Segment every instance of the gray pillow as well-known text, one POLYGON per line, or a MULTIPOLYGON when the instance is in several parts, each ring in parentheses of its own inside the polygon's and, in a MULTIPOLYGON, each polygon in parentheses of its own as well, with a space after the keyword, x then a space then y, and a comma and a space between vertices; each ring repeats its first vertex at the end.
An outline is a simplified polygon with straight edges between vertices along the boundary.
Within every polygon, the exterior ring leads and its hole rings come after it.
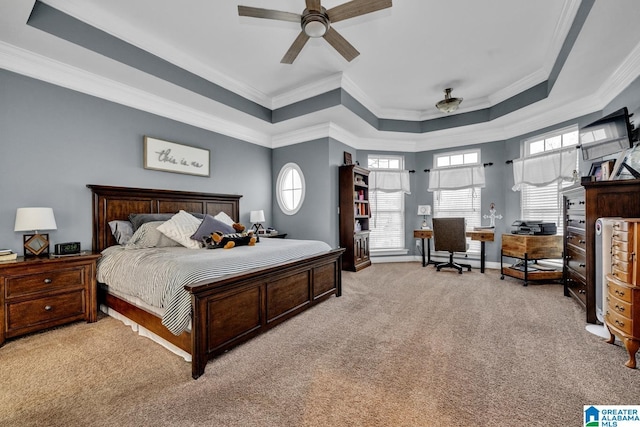
POLYGON ((212 233, 218 231, 224 234, 228 234, 236 232, 232 227, 216 219, 210 215, 205 215, 205 216, 200 225, 196 231, 191 237, 191 239, 201 242, 203 237, 208 236, 212 233))
POLYGON ((125 245, 125 249, 137 249, 157 247, 175 247, 182 246, 181 244, 166 236, 156 228, 165 222, 163 221, 150 221, 152 222, 147 222, 141 225, 139 229, 135 231, 129 242, 125 245))
MULTIPOLYGON (((129 215, 129 220, 132 224, 134 232, 141 226, 145 223, 153 221, 166 221, 172 218, 176 213, 137 213, 129 215)), ((204 218, 205 214, 199 213, 190 213, 194 216, 200 219, 204 218)))
POLYGON ((113 235, 116 240, 120 245, 124 245, 128 243, 134 232, 133 227, 130 221, 113 220, 113 221, 108 222, 113 235))

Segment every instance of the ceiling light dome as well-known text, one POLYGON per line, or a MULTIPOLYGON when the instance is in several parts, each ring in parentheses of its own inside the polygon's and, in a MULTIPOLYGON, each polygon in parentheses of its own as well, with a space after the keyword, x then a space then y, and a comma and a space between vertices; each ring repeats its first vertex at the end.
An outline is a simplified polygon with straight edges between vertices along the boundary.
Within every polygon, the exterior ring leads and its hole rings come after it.
POLYGON ((463 100, 463 98, 452 98, 451 96, 452 88, 446 88, 445 91, 445 98, 437 103, 436 106, 437 109, 445 113, 450 113, 456 111, 463 100))
POLYGON ((302 20, 301 24, 304 32, 306 34, 310 37, 315 38, 323 37, 328 29, 330 24, 324 7, 322 12, 311 11, 305 10, 305 14, 302 16, 302 20))

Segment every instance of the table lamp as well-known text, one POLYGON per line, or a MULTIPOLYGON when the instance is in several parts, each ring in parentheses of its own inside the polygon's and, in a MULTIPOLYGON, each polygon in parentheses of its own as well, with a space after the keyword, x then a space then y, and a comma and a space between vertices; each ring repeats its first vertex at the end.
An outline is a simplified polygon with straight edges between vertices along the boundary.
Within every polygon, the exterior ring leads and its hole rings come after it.
POLYGON ((431 216, 431 206, 429 205, 419 205, 418 208, 418 216, 423 216, 423 219, 421 228, 424 229, 429 229, 429 227, 427 221, 427 216, 431 216))
POLYGON ((257 210, 255 211, 250 211, 250 222, 254 223, 253 228, 255 229, 255 233, 258 234, 260 228, 264 229, 261 223, 265 222, 265 218, 264 211, 262 210, 257 210))
POLYGON ((56 230, 57 226, 52 208, 40 207, 17 208, 14 231, 33 231, 33 234, 24 234, 23 238, 24 246, 24 256, 28 257, 48 255, 49 242, 49 238, 48 234, 40 234, 37 230, 56 230))

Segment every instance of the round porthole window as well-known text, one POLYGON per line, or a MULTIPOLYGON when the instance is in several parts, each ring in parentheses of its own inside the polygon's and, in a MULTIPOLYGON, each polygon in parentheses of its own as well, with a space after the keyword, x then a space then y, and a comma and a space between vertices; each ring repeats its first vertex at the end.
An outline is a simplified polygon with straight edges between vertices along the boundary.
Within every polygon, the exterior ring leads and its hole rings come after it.
POLYGON ((282 212, 288 215, 294 215, 301 208, 305 195, 305 183, 304 176, 299 166, 294 163, 286 163, 281 169, 277 178, 276 189, 277 202, 282 212))

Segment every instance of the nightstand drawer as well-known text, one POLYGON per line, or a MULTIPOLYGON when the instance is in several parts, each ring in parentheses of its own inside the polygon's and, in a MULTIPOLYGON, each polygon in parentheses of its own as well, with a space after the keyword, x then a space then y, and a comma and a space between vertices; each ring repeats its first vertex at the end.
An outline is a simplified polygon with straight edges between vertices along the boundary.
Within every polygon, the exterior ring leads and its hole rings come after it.
POLYGON ((609 310, 622 316, 626 317, 630 317, 632 312, 632 305, 631 303, 620 300, 609 295, 607 295, 606 300, 609 310))
POLYGON ((44 297, 11 304, 7 305, 7 334, 11 336, 11 332, 34 327, 39 330, 39 325, 47 324, 47 327, 56 325, 56 321, 62 320, 68 321, 72 318, 81 319, 85 317, 85 300, 84 291, 79 291, 44 297))
POLYGON ((619 285, 614 282, 615 279, 610 275, 607 275, 607 283, 608 293, 613 297, 617 298, 626 302, 632 302, 632 290, 624 286, 619 285))
POLYGON ((6 297, 11 298, 41 292, 47 292, 64 288, 84 286, 86 280, 84 267, 74 267, 76 268, 58 269, 52 269, 48 271, 31 274, 10 276, 5 278, 6 293, 6 297))

